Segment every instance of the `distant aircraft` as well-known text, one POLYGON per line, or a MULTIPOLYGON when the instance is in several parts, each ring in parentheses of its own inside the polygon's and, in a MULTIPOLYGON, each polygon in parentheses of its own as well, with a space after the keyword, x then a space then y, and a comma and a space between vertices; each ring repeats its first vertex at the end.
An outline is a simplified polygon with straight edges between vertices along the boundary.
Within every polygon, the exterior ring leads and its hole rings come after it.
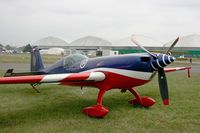
POLYGON ((167 80, 164 72, 169 72, 181 70, 188 70, 188 76, 190 76, 189 69, 190 71, 191 67, 164 68, 165 67, 173 62, 175 58, 169 54, 171 50, 175 45, 178 41, 179 38, 177 38, 168 50, 166 50, 165 54, 157 53, 152 53, 139 44, 132 35, 132 41, 141 48, 147 52, 147 53, 121 55, 93 58, 90 59, 83 55, 76 54, 74 55, 70 55, 52 65, 52 66, 45 68, 42 62, 38 47, 34 47, 32 51, 31 62, 31 68, 32 72, 26 73, 13 73, 13 69, 10 69, 6 72, 5 77, 0 77, 0 84, 6 84, 29 83, 37 92, 37 85, 44 83, 57 83, 61 85, 80 86, 81 88, 85 86, 92 86, 98 88, 99 92, 96 105, 84 108, 83 111, 86 115, 93 117, 101 118, 107 115, 110 110, 102 105, 103 97, 106 91, 113 89, 121 89, 122 92, 129 91, 135 96, 135 99, 129 101, 130 104, 136 105, 140 105, 144 107, 148 107, 152 106, 155 102, 155 100, 149 97, 144 97, 139 95, 136 91, 135 87, 140 86, 147 83, 152 80, 154 76, 158 73, 158 77, 160 92, 164 105, 168 105, 169 101, 167 80))

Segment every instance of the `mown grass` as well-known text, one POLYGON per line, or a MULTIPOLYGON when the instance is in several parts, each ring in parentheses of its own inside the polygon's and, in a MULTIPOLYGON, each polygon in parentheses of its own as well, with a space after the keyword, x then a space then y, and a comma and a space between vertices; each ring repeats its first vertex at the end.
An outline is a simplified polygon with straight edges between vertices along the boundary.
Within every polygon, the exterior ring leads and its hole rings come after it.
POLYGON ((138 90, 141 95, 149 96, 155 99, 157 103, 149 109, 138 107, 133 107, 126 102, 133 97, 129 92, 122 93, 118 90, 111 90, 105 94, 103 104, 109 108, 110 112, 104 119, 98 119, 85 116, 81 111, 85 107, 95 104, 98 90, 94 88, 85 88, 83 96, 79 87, 71 87, 52 85, 41 85, 40 88, 41 93, 35 93, 29 85, 0 85, 0 132, 19 133, 27 132, 48 133, 66 132, 75 133, 99 133, 103 132, 108 133, 113 132, 117 133, 142 132, 167 132, 165 133, 174 132, 200 132, 200 80, 200 73, 193 73, 191 78, 189 80, 186 74, 178 72, 176 73, 171 73, 167 74, 169 86, 171 105, 169 106, 163 106, 161 102, 156 78, 148 84, 140 87, 138 90))
MULTIPOLYGON (((1 54, 0 57, 0 62, 3 63, 30 63, 30 54, 1 54)), ((64 57, 60 55, 41 55, 44 62, 45 63, 53 63, 62 58, 64 57)), ((177 59, 177 62, 182 63, 189 63, 189 61, 186 57, 186 60, 181 60, 177 59)), ((200 58, 193 58, 193 62, 200 62, 200 58)))
MULTIPOLYGON (((3 63, 30 63, 30 54, 1 54, 0 57, 0 62, 3 63)), ((64 57, 60 55, 61 56, 57 55, 41 55, 44 62, 45 63, 53 63, 62 58, 64 57)))

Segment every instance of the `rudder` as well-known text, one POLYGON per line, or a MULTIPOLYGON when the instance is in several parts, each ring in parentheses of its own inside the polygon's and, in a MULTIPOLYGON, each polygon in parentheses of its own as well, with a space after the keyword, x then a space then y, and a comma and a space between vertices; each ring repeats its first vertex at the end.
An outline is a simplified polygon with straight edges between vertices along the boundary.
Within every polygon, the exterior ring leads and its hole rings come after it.
POLYGON ((32 49, 31 54, 31 72, 38 71, 42 69, 44 69, 44 67, 40 53, 40 48, 39 50, 38 46, 34 46, 32 49))

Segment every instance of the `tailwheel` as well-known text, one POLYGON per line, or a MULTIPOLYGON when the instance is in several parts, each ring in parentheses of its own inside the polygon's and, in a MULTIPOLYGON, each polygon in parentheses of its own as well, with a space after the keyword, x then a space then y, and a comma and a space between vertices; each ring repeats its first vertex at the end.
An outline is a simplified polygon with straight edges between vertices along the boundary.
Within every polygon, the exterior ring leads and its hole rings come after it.
POLYGON ((104 90, 100 90, 99 95, 98 93, 97 104, 89 107, 87 107, 82 110, 83 112, 84 113, 88 116, 92 117, 101 118, 105 117, 109 112, 108 108, 103 106, 102 103, 103 96, 106 91, 107 90, 102 89, 104 90))
POLYGON ((128 101, 128 102, 133 105, 139 105, 144 107, 148 107, 152 106, 155 102, 155 100, 149 97, 144 96, 142 97, 133 89, 128 89, 135 97, 136 98, 128 101))

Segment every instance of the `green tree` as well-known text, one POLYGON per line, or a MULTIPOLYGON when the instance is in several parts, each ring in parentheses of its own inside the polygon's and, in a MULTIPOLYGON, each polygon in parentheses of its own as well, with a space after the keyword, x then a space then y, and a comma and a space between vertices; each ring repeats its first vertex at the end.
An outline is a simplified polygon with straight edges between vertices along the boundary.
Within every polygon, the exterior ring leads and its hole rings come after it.
POLYGON ((30 44, 28 44, 24 47, 23 52, 31 52, 32 48, 30 44))
POLYGON ((8 50, 11 50, 13 48, 9 45, 7 45, 4 47, 8 50))

